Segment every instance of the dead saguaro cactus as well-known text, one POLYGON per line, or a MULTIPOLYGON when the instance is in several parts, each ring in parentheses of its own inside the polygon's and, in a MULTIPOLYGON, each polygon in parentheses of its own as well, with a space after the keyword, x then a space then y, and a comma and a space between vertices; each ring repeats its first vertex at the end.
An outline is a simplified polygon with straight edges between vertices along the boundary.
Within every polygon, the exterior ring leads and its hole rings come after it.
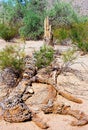
POLYGON ((49 21, 49 17, 47 16, 44 21, 44 43, 48 45, 54 46, 53 41, 53 34, 51 30, 51 26, 49 21))

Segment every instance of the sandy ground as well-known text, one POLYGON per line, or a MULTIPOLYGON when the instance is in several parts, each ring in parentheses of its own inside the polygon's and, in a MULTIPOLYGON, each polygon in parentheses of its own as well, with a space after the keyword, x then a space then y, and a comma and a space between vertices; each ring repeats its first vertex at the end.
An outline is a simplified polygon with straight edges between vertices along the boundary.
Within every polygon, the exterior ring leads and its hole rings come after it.
MULTIPOLYGON (((79 55, 77 61, 75 62, 80 62, 84 65, 76 64, 75 64, 71 67, 74 68, 77 70, 81 70, 80 71, 83 75, 84 80, 80 80, 79 77, 79 75, 74 76, 73 74, 69 74, 69 73, 65 76, 61 75, 58 80, 58 84, 59 83, 61 82, 61 85, 63 85, 65 84, 65 89, 70 92, 74 94, 75 96, 79 97, 83 100, 83 104, 77 104, 67 100, 62 97, 59 96, 59 101, 60 99, 64 102, 71 105, 73 109, 78 109, 83 111, 87 113, 88 115, 88 77, 87 79, 88 75, 87 73, 88 69, 88 55, 82 56, 79 55), (67 87, 66 84, 64 83, 67 83, 67 87), (60 79, 60 82, 59 81, 60 79)), ((46 120, 50 127, 48 130, 88 130, 88 125, 87 125, 80 127, 72 127, 70 124, 72 120, 74 120, 76 119, 70 116, 49 114, 50 115, 43 115, 44 119, 46 120)), ((41 130, 40 128, 35 125, 31 120, 31 122, 17 123, 9 123, 1 120, 0 123, 0 130, 41 130)), ((26 53, 31 55, 34 50, 38 50, 43 44, 43 41, 27 41, 25 45, 25 51, 26 51, 26 53)), ((15 45, 16 44, 22 46, 20 47, 24 46, 23 42, 17 41, 17 43, 6 43, 5 41, 1 40, 0 41, 0 49, 4 48, 7 44, 7 46, 11 44, 11 45, 15 45)), ((64 48, 65 51, 66 47, 55 46, 55 48, 64 48)), ((42 112, 41 115, 43 114, 42 112)))

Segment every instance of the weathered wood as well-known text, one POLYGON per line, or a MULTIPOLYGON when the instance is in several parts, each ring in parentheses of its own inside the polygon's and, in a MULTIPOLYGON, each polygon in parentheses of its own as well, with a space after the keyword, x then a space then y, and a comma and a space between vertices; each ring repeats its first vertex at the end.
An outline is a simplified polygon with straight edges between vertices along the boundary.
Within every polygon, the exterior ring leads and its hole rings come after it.
MULTIPOLYGON (((50 85, 50 89, 47 90, 50 91, 51 94, 47 96, 45 97, 47 98, 46 101, 43 102, 46 103, 42 105, 40 110, 44 111, 44 113, 52 113, 68 115, 74 116, 78 121, 76 122, 72 122, 72 125, 76 125, 79 126, 84 125, 88 123, 88 117, 85 113, 81 112, 78 110, 73 110, 70 108, 71 107, 64 104, 66 103, 61 103, 55 102, 55 100, 57 96, 57 94, 59 94, 68 99, 74 102, 81 103, 82 103, 81 99, 79 99, 64 91, 59 88, 58 89, 57 82, 57 74, 61 74, 57 72, 60 72, 60 67, 53 67, 56 65, 51 65, 47 67, 37 71, 36 68, 35 63, 31 57, 27 56, 25 60, 25 70, 23 73, 23 77, 21 81, 19 83, 13 90, 6 99, 3 100, 1 104, 0 102, 0 107, 2 108, 3 112, 2 117, 3 115, 4 120, 11 122, 21 122, 29 120, 33 120, 36 124, 42 128, 46 129, 48 126, 46 123, 41 121, 41 118, 36 115, 36 111, 32 110, 32 107, 31 110, 29 105, 28 107, 25 103, 25 100, 31 96, 32 96, 34 92, 27 89, 29 86, 29 89, 31 89, 30 85, 31 86, 33 82, 38 82, 48 84, 50 85), (55 97, 51 98, 51 95, 53 95, 53 91, 54 92, 54 96, 55 97)), ((40 96, 39 99, 40 101, 40 96)))
POLYGON ((65 90, 60 90, 62 89, 58 87, 60 86, 57 86, 57 77, 58 71, 61 72, 59 71, 61 70, 57 70, 57 69, 53 71, 53 68, 51 67, 48 67, 44 68, 38 71, 37 75, 36 76, 36 82, 45 83, 50 85, 54 87, 54 88, 57 92, 59 94, 65 98, 71 101, 78 103, 82 103, 82 100, 75 97, 71 94, 64 91, 65 90))
POLYGON ((9 67, 7 68, 2 71, 1 72, 1 77, 0 77, 2 81, 3 82, 5 82, 3 83, 9 87, 16 87, 19 82, 20 78, 19 80, 20 76, 19 72, 14 69, 10 67, 9 67))
POLYGON ((44 43, 48 45, 54 46, 53 38, 53 34, 51 28, 51 26, 49 22, 49 17, 47 16, 44 21, 44 43))
MULTIPOLYGON (((34 93, 31 89, 30 91, 31 88, 27 89, 29 85, 31 85, 32 82, 36 80, 31 78, 36 74, 36 69, 35 64, 32 58, 28 56, 26 56, 25 61, 25 71, 23 73, 22 79, 17 86, 17 88, 16 86, 10 94, 9 94, 8 98, 6 97, 0 104, 1 109, 2 107, 2 116, 5 121, 12 122, 22 122, 27 121, 33 119, 33 120, 35 123, 36 124, 40 127, 44 129, 48 128, 48 127, 47 123, 46 123, 42 121, 41 121, 40 117, 36 115, 36 113, 27 106, 24 101, 25 100, 29 97, 34 93)), ((14 76, 11 78, 11 82, 13 80, 14 76)), ((6 84, 7 79, 3 81, 5 81, 6 84)), ((12 87, 11 85, 10 87, 12 87)), ((9 82, 10 84, 10 81, 9 82)))
POLYGON ((82 126, 88 124, 88 115, 87 115, 83 112, 82 112, 79 110, 72 110, 71 107, 61 103, 62 104, 58 103, 60 104, 54 102, 51 106, 51 104, 48 104, 41 109, 43 110, 45 114, 54 113, 55 114, 70 115, 76 118, 78 120, 76 121, 72 121, 71 124, 73 126, 82 126))
POLYGON ((18 97, 13 97, 13 101, 12 98, 7 100, 5 103, 5 107, 3 115, 4 120, 10 122, 23 122, 29 120, 31 120, 31 117, 32 115, 30 110, 27 106, 19 97, 17 98, 18 97))

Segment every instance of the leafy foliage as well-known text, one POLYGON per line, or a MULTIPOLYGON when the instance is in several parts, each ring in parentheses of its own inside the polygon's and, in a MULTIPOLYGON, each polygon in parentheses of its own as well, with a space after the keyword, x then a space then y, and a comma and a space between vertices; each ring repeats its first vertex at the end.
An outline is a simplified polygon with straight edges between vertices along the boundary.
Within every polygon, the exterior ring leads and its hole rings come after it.
POLYGON ((4 2, 6 1, 3 1, 3 23, 8 23, 9 25, 13 25, 13 26, 17 24, 17 23, 21 23, 21 21, 23 17, 24 10, 24 6, 20 5, 22 4, 15 0, 7 0, 9 1, 4 2))
POLYGON ((62 54, 63 62, 66 63, 71 62, 75 59, 76 59, 75 55, 74 55, 76 50, 74 49, 76 48, 71 49, 73 50, 69 49, 65 52, 62 54))
POLYGON ((70 33, 68 28, 63 27, 61 28, 54 28, 53 31, 54 38, 59 40, 60 41, 65 40, 63 39, 69 38, 69 33, 70 33))
POLYGON ((86 21, 81 21, 78 23, 74 23, 69 27, 57 27, 56 29, 56 26, 53 30, 54 37, 60 41, 61 41, 67 38, 71 38, 73 41, 73 43, 77 43, 76 44, 79 48, 83 50, 87 50, 88 36, 88 21, 84 22, 86 21))
POLYGON ((59 42, 67 38, 71 38, 73 41, 73 42, 77 43, 77 46, 81 48, 83 50, 87 51, 88 35, 88 17, 83 17, 85 16, 80 17, 74 10, 71 6, 70 4, 64 2, 58 1, 57 2, 50 11, 49 14, 51 22, 53 26, 53 32, 55 39, 58 39, 59 41, 59 42))
POLYGON ((27 39, 31 39, 35 40, 40 39, 43 37, 43 28, 44 20, 46 16, 49 16, 53 31, 54 35, 54 37, 60 41, 69 37, 73 39, 73 41, 79 43, 80 45, 88 42, 88 17, 86 16, 84 16, 80 17, 74 10, 71 5, 65 2, 59 0, 55 0, 58 1, 53 5, 51 9, 47 7, 47 3, 49 3, 45 0, 9 0, 7 1, 3 1, 2 8, 0 12, 0 22, 2 23, 0 26, 0 37, 8 41, 14 37, 20 35, 24 40, 27 39))
POLYGON ((6 46, 1 52, 0 50, 0 68, 3 69, 9 67, 14 68, 14 69, 19 71, 20 72, 23 70, 24 66, 24 60, 23 59, 25 55, 23 49, 21 49, 17 47, 10 46, 6 46))
POLYGON ((77 45, 82 51, 87 52, 88 52, 88 42, 79 42, 77 45))
POLYGON ((0 19, 3 24, 6 25, 10 26, 14 28, 14 26, 18 26, 17 31, 16 29, 18 36, 20 32, 20 36, 25 39, 37 39, 41 38, 41 36, 43 33, 43 23, 46 13, 46 0, 24 0, 24 2, 23 2, 19 0, 9 0, 5 2, 4 0, 3 5, 2 11, 0 15, 2 18, 0 19), (18 34, 18 30, 19 28, 19 32, 18 34))
POLYGON ((42 33, 43 33, 43 28, 41 26, 41 17, 34 13, 34 12, 31 11, 27 13, 23 20, 24 24, 24 26, 20 28, 20 33, 21 37, 28 39, 35 39, 35 40, 40 38, 42 33))
POLYGON ((57 4, 56 2, 50 11, 49 10, 49 14, 51 21, 51 22, 54 27, 59 25, 60 26, 68 26, 69 24, 69 26, 74 22, 78 22, 78 16, 70 4, 60 1, 57 1, 57 4))
POLYGON ((41 47, 39 51, 35 51, 34 56, 36 60, 36 66, 39 68, 46 67, 47 66, 53 61, 54 51, 52 47, 44 45, 44 46, 41 47))
POLYGON ((86 22, 82 22, 78 24, 73 24, 72 28, 71 29, 71 37, 73 40, 73 41, 77 43, 77 45, 82 51, 87 52, 88 52, 88 21, 86 22))
POLYGON ((33 40, 40 39, 42 37, 43 31, 43 24, 46 13, 46 0, 45 1, 43 0, 29 0, 31 1, 27 4, 27 8, 23 19, 23 25, 20 29, 20 33, 21 37, 23 37, 27 39, 35 39, 33 40))
POLYGON ((13 27, 8 26, 10 27, 6 26, 8 25, 0 24, 0 37, 5 40, 8 41, 9 41, 14 38, 17 34, 17 29, 13 27))
POLYGON ((74 64, 74 62, 77 57, 75 53, 76 52, 76 48, 71 48, 73 49, 68 49, 67 51, 62 54, 62 57, 63 63, 61 67, 61 73, 62 73, 68 70, 70 66, 74 64))
POLYGON ((84 22, 80 23, 76 24, 76 23, 72 25, 71 30, 71 39, 72 37, 73 41, 78 42, 88 41, 88 22, 84 22))
MULTIPOLYGON (((18 32, 19 29, 22 25, 23 24, 22 21, 26 11, 26 6, 25 5, 21 5, 23 4, 18 0, 9 0, 7 1, 3 1, 2 6, 2 11, 0 13, 1 19, 0 19, 2 24, 7 27, 12 29, 12 34, 13 32, 13 28, 15 28, 16 34, 16 36, 19 35, 19 30, 18 32)), ((4 35, 9 35, 7 33, 4 35)), ((11 30, 10 33, 11 35, 11 30)))

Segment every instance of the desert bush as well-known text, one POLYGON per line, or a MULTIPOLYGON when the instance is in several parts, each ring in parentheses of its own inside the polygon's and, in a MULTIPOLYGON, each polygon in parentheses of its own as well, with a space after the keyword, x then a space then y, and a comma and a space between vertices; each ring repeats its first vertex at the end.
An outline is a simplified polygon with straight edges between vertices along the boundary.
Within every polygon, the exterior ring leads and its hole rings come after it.
POLYGON ((71 28, 74 23, 79 23, 80 16, 79 18, 79 16, 72 7, 69 3, 63 2, 58 0, 54 5, 50 11, 49 10, 50 23, 51 21, 54 37, 54 38, 59 40, 59 41, 63 40, 67 38, 70 38, 70 34, 71 28))
POLYGON ((84 15, 80 17, 79 18, 79 23, 84 23, 88 22, 88 16, 84 16, 84 15))
POLYGON ((88 42, 80 42, 77 44, 78 48, 80 48, 82 51, 87 52, 88 52, 88 42))
POLYGON ((21 36, 22 37, 28 39, 32 39, 34 40, 41 39, 41 38, 43 34, 43 30, 44 30, 43 28, 44 20, 46 13, 46 0, 35 0, 37 1, 33 0, 30 0, 30 2, 28 2, 24 17, 23 18, 23 25, 20 29, 19 31, 21 36))
POLYGON ((88 39, 88 22, 79 22, 81 23, 76 24, 78 23, 73 24, 71 28, 71 38, 72 38, 74 42, 80 42, 87 41, 88 39))
POLYGON ((60 43, 62 39, 63 40, 67 38, 70 38, 74 41, 72 42, 79 43, 81 46, 82 41, 83 43, 83 45, 88 42, 88 17, 83 17, 85 16, 80 17, 74 10, 70 4, 63 2, 58 0, 57 2, 52 8, 49 13, 50 19, 52 26, 54 37, 54 38, 59 40, 60 43))
POLYGON ((44 45, 44 46, 41 47, 39 51, 35 51, 34 56, 36 60, 36 66, 39 68, 45 67, 49 65, 53 60, 54 56, 54 51, 52 47, 44 45))
POLYGON ((27 39, 31 39, 35 40, 40 38, 43 33, 43 28, 41 26, 41 17, 33 12, 31 12, 31 11, 27 13, 23 20, 24 26, 20 28, 19 33, 20 31, 20 36, 23 38, 27 39))
POLYGON ((54 38, 59 40, 60 41, 65 40, 63 39, 69 38, 69 32, 70 34, 69 29, 63 27, 61 28, 54 28, 53 31, 54 38))
POLYGON ((76 12, 74 10, 71 5, 65 2, 59 1, 57 1, 49 12, 49 15, 51 22, 54 27, 59 25, 60 26, 70 26, 72 23, 77 22, 78 22, 78 16, 76 12))
POLYGON ((3 6, 2 13, 0 10, 0 16, 2 16, 2 18, 1 18, 3 23, 7 24, 14 27, 15 26, 19 23, 19 32, 21 37, 25 39, 40 39, 42 34, 43 34, 43 24, 46 12, 46 0, 29 0, 31 1, 27 0, 6 0, 8 1, 3 1, 2 6, 3 6))
POLYGON ((14 69, 19 71, 20 72, 23 70, 24 66, 24 60, 23 59, 25 55, 23 49, 16 47, 11 46, 7 46, 1 51, 0 52, 0 68, 2 69, 6 69, 4 68, 10 67, 14 69))
POLYGON ((70 35, 74 42, 76 42, 77 45, 82 51, 87 52, 88 52, 88 21, 86 22, 81 22, 78 24, 73 24, 73 26, 72 26, 70 35))
POLYGON ((62 57, 63 63, 61 67, 61 73, 62 73, 68 70, 70 66, 74 64, 76 62, 74 62, 77 58, 77 56, 75 52, 76 52, 76 48, 71 48, 73 49, 68 49, 67 51, 63 52, 62 57))
POLYGON ((56 29, 56 26, 53 30, 53 32, 55 39, 58 39, 59 41, 63 40, 67 38, 71 38, 73 42, 74 43, 79 44, 78 47, 82 45, 82 48, 84 44, 85 45, 84 43, 87 43, 88 41, 88 21, 84 22, 86 21, 81 21, 78 23, 74 23, 69 27, 57 27, 56 29))
POLYGON ((16 25, 16 24, 21 22, 24 14, 24 10, 25 6, 22 6, 21 1, 17 0, 7 0, 2 2, 2 8, 3 6, 2 11, 3 12, 0 12, 2 15, 2 19, 3 23, 6 23, 4 24, 8 23, 10 25, 16 25))
POLYGON ((65 52, 62 54, 62 58, 64 63, 67 64, 65 63, 71 62, 71 64, 73 60, 76 59, 76 56, 74 55, 76 51, 76 49, 74 47, 73 49, 69 49, 65 52))
POLYGON ((17 34, 17 29, 15 27, 11 27, 9 26, 8 28, 8 26, 4 24, 0 24, 0 37, 5 40, 8 41, 9 41, 14 38, 17 34))

